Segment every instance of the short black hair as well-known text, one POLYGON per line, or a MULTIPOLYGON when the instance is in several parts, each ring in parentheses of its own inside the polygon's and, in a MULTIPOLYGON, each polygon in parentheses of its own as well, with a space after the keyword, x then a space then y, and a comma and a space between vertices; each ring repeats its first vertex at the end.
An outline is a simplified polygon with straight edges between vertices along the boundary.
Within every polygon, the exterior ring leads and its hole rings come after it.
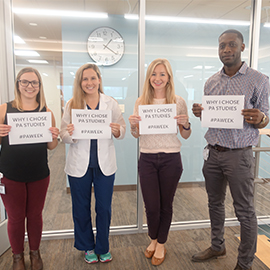
POLYGON ((229 29, 225 31, 219 36, 219 38, 223 35, 227 33, 231 33, 236 34, 239 39, 240 39, 243 44, 244 40, 242 33, 234 29, 229 29))

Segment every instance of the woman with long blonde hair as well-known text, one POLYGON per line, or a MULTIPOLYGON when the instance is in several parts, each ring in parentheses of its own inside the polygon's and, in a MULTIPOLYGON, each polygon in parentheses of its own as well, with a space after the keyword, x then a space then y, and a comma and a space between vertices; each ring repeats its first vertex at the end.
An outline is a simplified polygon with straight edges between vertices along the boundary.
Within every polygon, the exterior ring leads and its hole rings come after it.
POLYGON ((148 67, 141 97, 138 98, 135 104, 134 113, 129 118, 131 129, 131 134, 136 138, 140 138, 140 154, 138 166, 141 188, 145 205, 148 227, 148 234, 151 240, 150 244, 145 251, 145 257, 150 258, 153 265, 160 265, 165 259, 166 250, 164 245, 167 240, 169 230, 172 218, 172 208, 173 198, 180 178, 183 171, 180 152, 181 143, 176 134, 156 134, 140 135, 139 124, 141 118, 138 114, 138 105, 176 104, 177 116, 175 117, 182 138, 186 139, 190 136, 191 131, 186 103, 182 97, 175 95, 172 67, 167 59, 156 59, 148 67))
POLYGON ((110 126, 113 137, 117 139, 123 139, 125 134, 126 126, 120 109, 116 100, 111 97, 104 95, 102 85, 102 78, 98 67, 93 64, 85 64, 78 69, 75 76, 72 99, 67 103, 62 120, 60 135, 64 143, 70 144, 66 162, 65 171, 68 176, 72 199, 73 216, 75 236, 75 248, 85 252, 84 259, 87 263, 107 262, 112 261, 112 256, 109 247, 109 230, 111 218, 111 205, 115 175, 117 167, 113 138, 107 139, 71 139, 75 128, 71 121, 71 113, 72 109, 98 110, 111 110, 112 116, 112 122, 110 126), (92 185, 94 186, 96 205, 96 222, 97 234, 95 239, 92 227, 91 212, 91 201, 92 185))

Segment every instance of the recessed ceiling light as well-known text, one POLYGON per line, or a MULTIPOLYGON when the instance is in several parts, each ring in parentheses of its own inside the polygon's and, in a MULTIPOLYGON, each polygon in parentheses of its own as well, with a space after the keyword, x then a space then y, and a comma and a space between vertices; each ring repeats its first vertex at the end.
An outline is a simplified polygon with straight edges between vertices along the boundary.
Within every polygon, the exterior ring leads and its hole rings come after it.
POLYGON ((45 76, 48 76, 48 74, 46 73, 41 73, 45 76))
MULTIPOLYGON (((192 69, 201 69, 204 67, 200 65, 197 66, 196 66, 192 69)), ((205 69, 210 69, 214 67, 215 66, 204 66, 205 69)))
POLYGON ((19 44, 25 44, 25 41, 20 37, 16 35, 14 35, 14 43, 19 44))
POLYGON ((37 23, 29 23, 30 26, 37 26, 37 23))
POLYGON ((44 60, 26 60, 30 63, 43 64, 48 64, 48 61, 44 60))
POLYGON ((188 76, 184 76, 184 78, 190 78, 195 76, 193 75, 186 75, 188 76))
MULTIPOLYGON (((200 18, 180 17, 162 16, 158 16, 146 15, 145 18, 146 21, 159 21, 174 22, 193 23, 213 24, 216 25, 236 25, 249 26, 250 22, 249 21, 231 20, 211 19, 200 18)), ((125 14, 124 17, 126 19, 136 20, 140 17, 139 16, 135 14, 125 14)))
POLYGON ((41 9, 37 9, 17 8, 13 8, 13 13, 20 14, 34 15, 49 16, 71 17, 84 18, 108 18, 108 14, 107 13, 95 12, 82 12, 78 11, 62 10, 55 10, 41 9))
POLYGON ((24 50, 15 50, 14 52, 16 56, 40 56, 36 51, 24 50))
POLYGON ((45 40, 48 38, 44 36, 40 36, 39 38, 45 40))

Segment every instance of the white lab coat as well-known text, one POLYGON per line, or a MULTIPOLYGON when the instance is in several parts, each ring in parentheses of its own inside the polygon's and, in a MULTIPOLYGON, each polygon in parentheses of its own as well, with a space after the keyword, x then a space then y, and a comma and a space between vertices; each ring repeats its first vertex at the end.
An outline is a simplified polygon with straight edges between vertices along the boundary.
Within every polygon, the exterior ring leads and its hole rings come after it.
MULTIPOLYGON (((73 140, 69 134, 66 129, 67 125, 71 123, 71 119, 69 107, 69 101, 66 105, 61 123, 60 136, 64 143, 70 144, 69 150, 67 155, 66 160, 65 172, 69 175, 75 177, 80 177, 84 176, 88 168, 89 163, 90 151, 90 139, 73 140)), ((113 138, 109 139, 97 140, 98 158, 98 163, 102 172, 105 176, 109 176, 116 172, 117 168, 116 161, 115 149, 113 141, 113 138)), ((103 94, 100 94, 99 110, 112 110, 112 123, 116 123, 120 124, 120 136, 116 139, 123 139, 125 135, 126 125, 117 101, 110 97, 103 94)))

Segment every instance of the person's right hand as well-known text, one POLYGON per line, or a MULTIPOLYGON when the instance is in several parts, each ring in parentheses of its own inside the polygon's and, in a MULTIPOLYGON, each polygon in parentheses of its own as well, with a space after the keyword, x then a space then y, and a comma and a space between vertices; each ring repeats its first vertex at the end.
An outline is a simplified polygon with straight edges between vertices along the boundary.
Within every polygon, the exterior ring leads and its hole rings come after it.
POLYGON ((137 127, 137 126, 139 122, 140 120, 141 122, 141 117, 136 115, 131 115, 129 118, 129 120, 131 128, 133 128, 137 127))
POLYGON ((201 104, 195 103, 194 102, 192 110, 194 115, 197 117, 201 117, 201 111, 203 110, 203 106, 202 108, 201 104))
POLYGON ((67 130, 70 136, 72 136, 74 129, 74 125, 72 124, 68 124, 67 126, 67 130))
POLYGON ((7 136, 11 129, 11 126, 4 124, 0 124, 0 136, 2 137, 7 136))

